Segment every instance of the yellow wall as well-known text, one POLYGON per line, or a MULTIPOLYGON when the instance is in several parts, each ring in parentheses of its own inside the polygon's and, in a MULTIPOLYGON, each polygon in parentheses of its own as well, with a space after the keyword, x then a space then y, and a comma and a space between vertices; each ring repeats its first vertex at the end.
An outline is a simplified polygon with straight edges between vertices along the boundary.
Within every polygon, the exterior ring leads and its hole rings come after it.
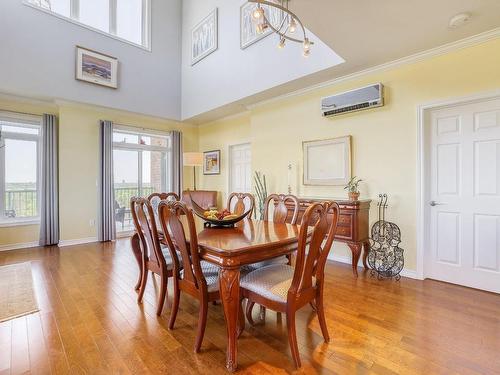
MULTIPOLYGON (((315 187, 302 185, 302 142, 351 135, 353 155, 352 172, 366 181, 361 188, 362 197, 375 199, 380 192, 389 193, 389 203, 388 218, 401 226, 403 241, 401 246, 405 249, 406 268, 416 270, 416 220, 417 106, 426 102, 456 97, 500 88, 500 38, 486 43, 387 71, 375 73, 300 95, 264 104, 239 117, 204 125, 200 129, 200 151, 219 149, 223 151, 221 176, 202 176, 202 188, 221 190, 227 195, 227 149, 229 144, 239 143, 250 140, 252 144, 252 169, 261 171, 267 175, 269 192, 285 192, 287 187, 287 164, 291 162, 294 166, 292 186, 293 193, 301 196, 346 197, 342 187, 315 187), (327 119, 322 117, 319 110, 320 99, 325 96, 381 81, 386 87, 386 106, 379 108, 327 119)), ((338 246, 333 250, 338 254, 344 256, 349 254, 344 246, 338 246)), ((377 211, 372 203, 371 222, 376 221, 377 211)))
MULTIPOLYGON (((61 240, 75 240, 96 237, 97 201, 98 153, 98 128, 99 120, 106 119, 121 124, 160 130, 179 130, 183 132, 184 147, 185 151, 196 151, 198 147, 198 129, 190 125, 110 110, 99 109, 95 107, 67 104, 54 105, 48 104, 33 105, 24 103, 20 99, 0 99, 0 110, 18 111, 36 114, 53 113, 59 116, 59 177, 60 199, 60 220, 61 240)), ((0 246, 11 244, 34 242, 38 241, 39 225, 30 225, 28 226, 0 227, 0 246)), ((192 182, 190 171, 186 170, 185 186, 191 186, 192 182)))
POLYGON ((222 199, 227 199, 228 175, 228 156, 229 146, 249 142, 251 141, 250 117, 248 113, 243 114, 215 123, 207 125, 203 125, 199 127, 199 137, 202 142, 200 150, 207 151, 220 149, 222 162, 220 175, 202 176, 201 183, 202 188, 208 190, 215 190, 219 192, 219 205, 221 205, 222 199))

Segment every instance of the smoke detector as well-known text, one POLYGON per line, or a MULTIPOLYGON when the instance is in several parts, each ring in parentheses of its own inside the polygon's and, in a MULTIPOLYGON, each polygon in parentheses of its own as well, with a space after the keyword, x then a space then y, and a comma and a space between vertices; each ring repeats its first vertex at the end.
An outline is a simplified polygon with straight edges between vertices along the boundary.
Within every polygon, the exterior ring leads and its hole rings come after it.
POLYGON ((461 13, 452 17, 449 22, 449 28, 457 28, 462 26, 470 21, 471 17, 472 16, 468 13, 461 13))

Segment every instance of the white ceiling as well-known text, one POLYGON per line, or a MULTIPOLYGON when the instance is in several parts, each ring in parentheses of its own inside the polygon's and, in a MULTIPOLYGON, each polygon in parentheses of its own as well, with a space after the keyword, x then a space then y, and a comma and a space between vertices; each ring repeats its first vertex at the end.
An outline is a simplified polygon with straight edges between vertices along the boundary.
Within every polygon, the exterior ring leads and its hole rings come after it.
POLYGON ((305 87, 391 61, 500 27, 500 0, 421 0, 417 1, 407 0, 291 0, 290 7, 301 19, 306 27, 344 59, 345 63, 257 94, 189 119, 190 122, 201 123, 242 111, 248 105, 305 87), (472 16, 470 22, 456 29, 450 29, 448 25, 450 18, 460 12, 469 12, 472 16))

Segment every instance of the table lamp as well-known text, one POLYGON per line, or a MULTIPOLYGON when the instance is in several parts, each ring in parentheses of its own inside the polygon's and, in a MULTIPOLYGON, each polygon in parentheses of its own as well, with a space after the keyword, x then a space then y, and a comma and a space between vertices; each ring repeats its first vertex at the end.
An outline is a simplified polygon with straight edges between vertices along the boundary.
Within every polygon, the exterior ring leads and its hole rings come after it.
POLYGON ((203 166, 203 153, 199 152, 187 152, 183 153, 183 165, 186 166, 192 166, 193 168, 193 176, 194 190, 196 190, 196 167, 201 166, 203 166))

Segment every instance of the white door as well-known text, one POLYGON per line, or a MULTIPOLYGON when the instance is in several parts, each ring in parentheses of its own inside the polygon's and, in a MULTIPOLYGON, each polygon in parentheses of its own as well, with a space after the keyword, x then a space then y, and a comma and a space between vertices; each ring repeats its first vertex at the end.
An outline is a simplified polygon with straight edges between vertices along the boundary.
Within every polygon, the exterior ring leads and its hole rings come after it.
POLYGON ((230 160, 229 193, 234 192, 251 192, 251 145, 248 143, 238 145, 230 146, 229 152, 230 156, 230 160))
POLYGON ((426 259, 426 277, 500 293, 500 100, 491 100, 478 103, 458 106, 432 111, 431 116, 430 191, 428 204, 430 223, 429 240, 430 244, 426 259))

